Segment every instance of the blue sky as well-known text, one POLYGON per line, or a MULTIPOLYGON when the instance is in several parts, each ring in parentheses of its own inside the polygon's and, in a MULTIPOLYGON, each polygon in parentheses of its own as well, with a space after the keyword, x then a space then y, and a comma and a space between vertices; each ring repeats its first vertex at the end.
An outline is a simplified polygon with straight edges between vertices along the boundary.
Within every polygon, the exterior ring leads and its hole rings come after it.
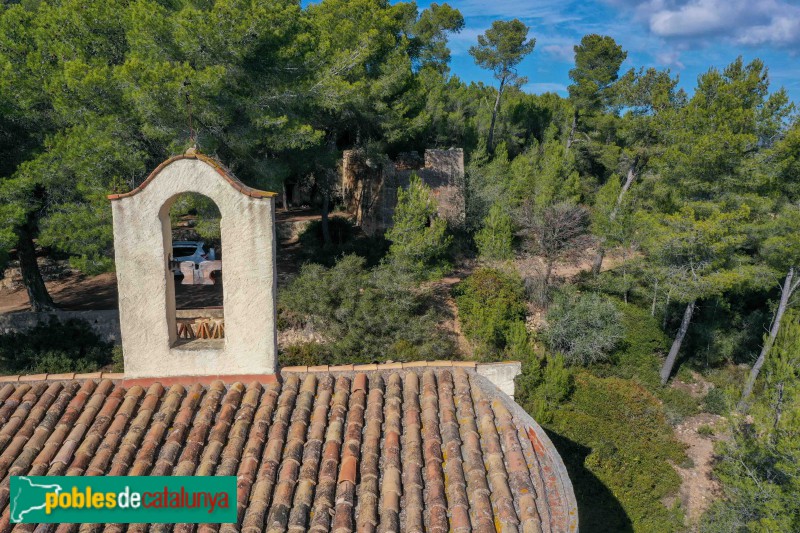
MULTIPOLYGON (((679 75, 682 87, 691 94, 698 76, 712 66, 722 68, 741 54, 746 60, 761 58, 770 69, 771 90, 784 85, 792 99, 800 105, 800 0, 453 0, 448 4, 459 9, 465 18, 465 29, 459 34, 451 36, 452 71, 464 80, 494 83, 490 74, 478 68, 467 51, 494 20, 519 18, 531 28, 530 35, 537 39, 536 49, 519 67, 519 73, 529 78, 524 90, 537 93, 552 91, 565 95, 569 83, 568 72, 573 63, 573 47, 585 34, 594 33, 612 36, 629 54, 621 70, 639 66, 666 68, 679 75)), ((431 1, 418 0, 420 8, 428 7, 431 1)))

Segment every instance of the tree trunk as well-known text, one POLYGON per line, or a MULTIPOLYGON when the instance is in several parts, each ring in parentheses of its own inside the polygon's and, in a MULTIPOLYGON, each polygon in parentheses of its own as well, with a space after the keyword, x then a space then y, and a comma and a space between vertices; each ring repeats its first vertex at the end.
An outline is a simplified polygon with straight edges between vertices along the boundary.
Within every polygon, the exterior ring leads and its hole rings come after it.
POLYGON ((773 444, 777 443, 778 434, 778 430, 782 415, 782 411, 784 396, 784 382, 780 381, 777 386, 778 397, 776 401, 775 412, 775 416, 773 428, 773 444))
POLYGON ((592 269, 592 273, 597 276, 600 273, 605 253, 605 247, 601 244, 593 262, 592 269))
POLYGON ((683 341, 688 330, 694 311, 696 302, 692 301, 687 306, 680 326, 671 348, 660 372, 661 384, 665 386, 669 379, 683 341))
POLYGON ((653 317, 655 316, 657 299, 658 283, 658 279, 656 279, 654 285, 654 290, 651 308, 651 316, 653 317))
MULTIPOLYGON (((638 163, 638 157, 636 157, 629 168, 625 182, 622 187, 619 194, 614 207, 609 215, 609 220, 614 221, 617 215, 624 196, 631 186, 636 176, 636 167, 638 163)), ((605 252, 605 247, 601 244, 593 263, 592 272, 594 275, 598 275, 601 270, 605 252)))
POLYGON ((782 290, 780 302, 773 321, 769 336, 762 347, 760 354, 752 368, 747 380, 738 407, 740 411, 746 409, 746 403, 753 389, 756 380, 768 354, 773 345, 779 330, 783 316, 786 310, 790 297, 798 285, 793 283, 794 271, 794 267, 789 267, 782 290))
POLYGON ((332 245, 332 241, 330 233, 329 220, 329 205, 330 201, 329 197, 329 193, 326 191, 323 195, 322 213, 321 220, 321 225, 325 247, 332 245))
POLYGON ((283 202, 283 211, 287 213, 289 206, 288 198, 287 189, 285 181, 283 183, 282 181, 283 202))
POLYGON ((488 151, 493 153, 494 132, 496 121, 497 114, 498 114, 501 97, 503 91, 506 78, 504 76, 501 80, 496 99, 493 110, 490 126, 488 137, 487 146, 488 151))
POLYGON ((576 130, 577 122, 577 112, 573 113, 573 118, 569 135, 567 140, 566 149, 569 150, 573 144, 574 136, 576 130))
POLYGON ((21 273, 23 280, 29 299, 31 310, 35 312, 47 311, 56 308, 48 292, 43 279, 36 259, 35 246, 33 239, 33 221, 29 218, 28 222, 19 228, 17 232, 19 237, 18 246, 18 253, 21 273))

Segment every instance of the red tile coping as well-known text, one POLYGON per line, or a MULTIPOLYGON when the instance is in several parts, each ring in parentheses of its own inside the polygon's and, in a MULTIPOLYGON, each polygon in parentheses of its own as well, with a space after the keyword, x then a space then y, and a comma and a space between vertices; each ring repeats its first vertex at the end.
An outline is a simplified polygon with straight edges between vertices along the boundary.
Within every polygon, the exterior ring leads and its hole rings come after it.
POLYGON ((97 379, 122 380, 125 375, 121 373, 101 372, 85 373, 81 374, 73 373, 56 373, 25 375, 14 375, 0 376, 0 383, 34 382, 39 381, 59 381, 97 379))
POLYGON ((0 376, 0 383, 4 383, 98 379, 109 379, 115 381, 121 381, 123 385, 127 387, 135 385, 148 386, 157 382, 165 386, 170 386, 174 384, 195 384, 208 385, 218 380, 228 383, 239 381, 247 383, 255 381, 265 384, 277 382, 280 372, 294 373, 321 372, 362 372, 440 367, 449 367, 476 368, 477 363, 472 361, 414 361, 408 362, 331 366, 327 365, 309 366, 289 366, 280 368, 277 374, 247 374, 225 375, 158 377, 135 378, 126 378, 124 373, 101 372, 87 373, 72 373, 20 375, 0 376))
POLYGON ((167 387, 175 385, 193 385, 197 384, 206 386, 218 381, 228 384, 239 382, 246 383, 258 382, 265 385, 278 382, 278 374, 240 374, 238 375, 223 375, 189 376, 153 377, 137 378, 122 378, 121 382, 122 386, 128 388, 136 385, 144 387, 157 383, 167 387))
POLYGON ((425 361, 397 362, 373 364, 328 366, 329 365, 307 366, 289 366, 280 368, 280 372, 298 373, 317 372, 361 372, 410 369, 417 368, 452 367, 469 368, 473 369, 477 367, 477 363, 473 361, 450 361, 441 360, 437 361, 425 361))
POLYGON ((269 198, 277 196, 277 193, 258 190, 247 186, 233 176, 216 160, 193 149, 189 149, 185 153, 170 158, 158 165, 142 183, 132 190, 126 193, 114 194, 106 195, 109 200, 114 201, 119 199, 133 196, 142 190, 165 168, 172 163, 184 159, 194 159, 202 161, 213 167, 232 187, 243 194, 255 198, 269 198))

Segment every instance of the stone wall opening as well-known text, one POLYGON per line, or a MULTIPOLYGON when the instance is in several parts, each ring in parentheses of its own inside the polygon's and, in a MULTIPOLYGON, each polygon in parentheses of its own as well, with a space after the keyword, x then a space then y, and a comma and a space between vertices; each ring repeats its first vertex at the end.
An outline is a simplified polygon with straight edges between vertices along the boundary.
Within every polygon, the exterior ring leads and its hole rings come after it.
POLYGON ((215 202, 207 196, 192 192, 184 192, 170 199, 164 206, 169 206, 167 218, 161 222, 167 224, 170 240, 166 249, 170 257, 166 264, 168 284, 172 282, 175 298, 168 298, 167 312, 171 314, 176 326, 176 337, 171 346, 182 349, 221 349, 225 336, 221 230, 221 213, 215 202))

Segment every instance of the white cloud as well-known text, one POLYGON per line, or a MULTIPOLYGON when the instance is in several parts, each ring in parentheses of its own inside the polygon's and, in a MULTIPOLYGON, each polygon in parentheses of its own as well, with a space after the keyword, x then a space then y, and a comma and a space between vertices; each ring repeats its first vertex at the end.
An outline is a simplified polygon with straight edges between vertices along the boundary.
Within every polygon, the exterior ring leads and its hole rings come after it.
POLYGON ((769 43, 784 45, 800 42, 800 16, 779 16, 772 19, 770 23, 766 25, 747 27, 737 41, 743 44, 754 45, 769 43))
POLYGON ((546 45, 542 47, 543 52, 556 58, 561 61, 571 63, 574 59, 574 44, 552 44, 550 45, 546 45))
POLYGON ((668 39, 691 40, 701 40, 713 38, 723 38, 736 43, 748 45, 759 45, 763 44, 784 46, 800 42, 800 7, 785 0, 653 0, 638 3, 635 7, 625 0, 608 0, 616 6, 624 2, 635 10, 636 18, 646 20, 650 31, 655 35, 668 39))
POLYGON ((684 63, 680 59, 680 53, 676 51, 662 51, 664 52, 657 53, 655 58, 658 63, 667 67, 676 67, 679 69, 684 69, 685 67, 684 63))

